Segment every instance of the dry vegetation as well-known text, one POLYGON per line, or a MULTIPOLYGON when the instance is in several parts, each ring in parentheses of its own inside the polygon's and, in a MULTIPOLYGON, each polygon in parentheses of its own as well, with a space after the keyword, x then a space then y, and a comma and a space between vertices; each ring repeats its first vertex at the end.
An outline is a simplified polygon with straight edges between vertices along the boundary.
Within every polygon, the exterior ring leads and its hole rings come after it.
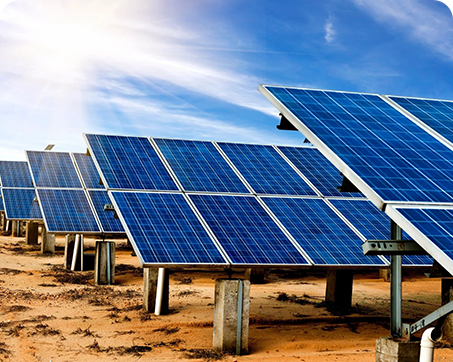
MULTIPOLYGON (((380 279, 376 270, 355 276, 353 306, 350 314, 345 315, 329 308, 324 302, 325 276, 321 273, 315 274, 304 271, 274 271, 270 273, 265 284, 251 286, 249 355, 237 357, 212 351, 212 339, 214 279, 227 276, 221 272, 197 272, 173 271, 170 283, 170 315, 157 316, 142 311, 142 271, 137 260, 125 247, 125 243, 118 244, 116 267, 116 284, 112 286, 93 286, 93 271, 72 272, 63 268, 63 239, 57 239, 57 254, 53 256, 42 256, 38 247, 25 245, 23 238, 0 236, 0 361, 78 361, 101 360, 130 361, 144 360, 161 361, 311 361, 350 361, 373 362, 375 339, 388 335, 389 284, 380 279)), ((437 309, 440 301, 440 280, 425 278, 422 273, 412 272, 404 277, 404 317, 411 322, 437 309)), ((453 353, 448 343, 443 343, 442 348, 436 351, 436 361, 453 360, 453 353)))

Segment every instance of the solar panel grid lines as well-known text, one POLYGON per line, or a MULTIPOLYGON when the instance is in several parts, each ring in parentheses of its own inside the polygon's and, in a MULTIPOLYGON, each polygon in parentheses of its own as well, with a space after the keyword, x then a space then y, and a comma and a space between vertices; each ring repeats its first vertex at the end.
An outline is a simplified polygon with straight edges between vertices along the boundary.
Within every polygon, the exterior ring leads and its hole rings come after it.
POLYGON ((177 191, 179 189, 157 153, 148 137, 135 137, 106 135, 84 134, 85 139, 91 155, 94 156, 96 165, 100 174, 102 175, 104 184, 108 190, 115 189, 177 191))
POLYGON ((311 258, 314 265, 331 266, 346 265, 358 267, 369 266, 380 266, 389 264, 378 256, 364 256, 361 247, 364 237, 353 230, 343 216, 324 199, 262 197, 264 201, 289 232, 311 258))
POLYGON ((5 206, 5 215, 8 220, 43 220, 42 215, 38 203, 35 202, 36 193, 34 188, 2 188, 1 192, 2 194, 2 199, 5 206))
POLYGON ((5 209, 3 199, 2 192, 2 188, 0 187, 0 211, 5 211, 5 209))
POLYGON ((262 206, 254 195, 243 195, 239 196, 215 194, 211 195, 191 194, 189 196, 205 221, 214 234, 234 265, 241 266, 271 265, 276 266, 311 266, 308 262, 262 206))
POLYGON ((430 99, 411 97, 407 97, 383 95, 382 98, 405 115, 412 120, 427 132, 434 136, 451 149, 453 149, 453 101, 430 99))
POLYGON ((99 174, 97 170, 92 157, 82 153, 71 153, 71 156, 75 165, 80 179, 84 188, 87 189, 96 189, 105 190, 105 187, 101 184, 99 182, 101 179, 99 174))
POLYGON ((69 188, 64 189, 60 188, 37 188, 36 193, 41 211, 44 216, 44 221, 48 232, 55 233, 68 233, 99 234, 101 229, 92 206, 89 201, 85 190, 81 189, 69 188))
POLYGON ((383 208, 385 202, 394 201, 413 203, 427 202, 448 203, 453 202, 453 180, 451 176, 453 169, 453 152, 385 101, 380 96, 342 92, 337 92, 292 88, 260 87, 261 91, 276 104, 280 111, 286 110, 290 119, 315 133, 318 137, 311 140, 335 166, 373 201, 379 208, 383 208))
POLYGON ((83 188, 74 163, 69 153, 70 152, 38 151, 26 151, 26 155, 34 184, 35 188, 83 188))
POLYGON ((325 197, 343 197, 365 198, 365 195, 359 192, 341 192, 337 190, 337 187, 341 185, 343 177, 338 169, 330 163, 328 159, 324 157, 318 149, 314 147, 298 147, 276 146, 285 156, 289 162, 295 166, 312 184, 314 188, 318 190, 325 197))
POLYGON ((179 180, 182 189, 187 192, 208 192, 231 193, 250 193, 230 164, 219 151, 213 142, 207 141, 199 141, 175 139, 153 138, 154 144, 160 153, 177 180, 179 180))
POLYGON ((106 190, 90 189, 86 191, 88 195, 88 200, 90 204, 95 211, 94 214, 100 225, 101 231, 105 234, 124 234, 125 232, 120 220, 114 217, 114 212, 110 211, 105 211, 103 207, 107 204, 111 204, 111 201, 106 190))
MULTIPOLYGON (((305 174, 301 172, 301 170, 292 162, 289 159, 278 147, 274 145, 274 148, 279 154, 293 169, 315 192, 317 196, 323 196, 323 195, 317 187, 311 182, 309 178, 307 178, 305 174)), ((315 149, 314 146, 313 149, 315 149)))
POLYGON ((245 186, 248 191, 248 193, 253 194, 255 194, 255 190, 253 188, 231 160, 219 145, 218 142, 211 142, 214 146, 222 156, 227 163, 233 170, 234 172, 239 178, 245 186))
POLYGON ((297 195, 311 195, 315 197, 316 193, 280 155, 272 146, 250 144, 236 143, 216 142, 220 147, 253 189, 255 194, 261 194, 278 195, 282 194, 297 195))
POLYGON ((182 193, 119 191, 108 191, 114 205, 138 256, 143 266, 182 266, 186 267, 203 265, 208 266, 228 266, 229 262, 224 257, 222 253, 213 241, 182 193))
MULTIPOLYGON (((326 200, 346 219, 357 232, 361 234, 367 240, 390 240, 390 228, 391 220, 388 216, 373 205, 370 200, 362 199, 335 199, 331 198, 326 200)), ((403 255, 403 266, 428 266, 432 265, 432 260, 429 256, 423 255, 403 255)), ((409 235, 403 231, 403 240, 411 240, 409 235)), ((388 262, 390 257, 384 256, 388 262)))
POLYGON ((34 187, 29 168, 27 161, 0 161, 0 182, 3 187, 25 187, 32 188, 34 187))
POLYGON ((453 237, 453 207, 443 207, 435 205, 387 205, 386 212, 392 220, 393 220, 411 236, 425 250, 451 274, 453 275, 453 244, 451 241, 453 237))

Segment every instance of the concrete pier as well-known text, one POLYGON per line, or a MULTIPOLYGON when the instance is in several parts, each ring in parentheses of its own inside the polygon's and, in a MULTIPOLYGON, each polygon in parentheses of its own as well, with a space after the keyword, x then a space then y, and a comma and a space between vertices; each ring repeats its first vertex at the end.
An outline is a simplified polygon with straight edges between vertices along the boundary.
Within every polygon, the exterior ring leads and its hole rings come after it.
MULTIPOLYGON (((159 268, 143 268, 143 306, 144 310, 150 313, 154 313, 155 311, 157 290, 158 272, 159 268)), ((161 307, 161 315, 168 314, 169 310, 169 272, 170 271, 166 270, 164 280, 164 286, 162 302, 161 307)))
POLYGON ((72 261, 74 249, 75 239, 76 234, 67 234, 65 237, 65 241, 64 262, 64 268, 66 269, 70 269, 72 261))
POLYGON ((233 353, 240 355, 248 353, 249 319, 250 297, 250 283, 248 280, 236 279, 217 279, 215 283, 214 329, 213 334, 213 347, 215 350, 233 353))
POLYGON ((26 234, 26 244, 29 245, 37 245, 38 243, 39 229, 39 225, 37 222, 29 221, 28 223, 27 221, 26 234))
POLYGON ((340 311, 345 312, 351 309, 352 298, 353 284, 353 273, 351 270, 333 269, 328 271, 327 275, 326 292, 326 302, 332 307, 340 311))
POLYGON ((111 241, 96 241, 95 269, 94 272, 94 281, 96 285, 110 285, 114 284, 115 274, 115 243, 111 241))
POLYGON ((44 225, 42 228, 41 237, 42 241, 41 242, 41 253, 43 254, 47 253, 48 254, 55 254, 55 234, 48 233, 44 225))
POLYGON ((376 362, 415 362, 419 361, 420 351, 420 341, 398 341, 394 340, 390 337, 382 337, 376 340, 376 362))
MULTIPOLYGON (((452 301, 453 301, 453 278, 441 278, 441 299, 442 305, 444 305, 452 301)), ((444 340, 450 343, 453 343, 453 314, 449 314, 451 315, 446 316, 441 328, 444 340)))

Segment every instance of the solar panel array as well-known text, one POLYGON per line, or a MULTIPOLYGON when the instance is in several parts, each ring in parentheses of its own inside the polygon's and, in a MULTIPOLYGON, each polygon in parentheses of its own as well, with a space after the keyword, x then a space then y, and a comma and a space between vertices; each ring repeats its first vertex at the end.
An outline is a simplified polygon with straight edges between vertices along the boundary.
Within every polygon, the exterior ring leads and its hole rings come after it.
POLYGON ((260 86, 260 91, 297 128, 347 177, 377 206, 382 209, 428 252, 437 261, 453 275, 453 212, 453 145, 451 141, 452 127, 452 102, 365 94, 268 86, 260 86))
MULTIPOLYGON (((360 249, 365 237, 351 227, 346 218, 325 198, 346 198, 335 189, 341 184, 342 178, 315 148, 309 146, 298 148, 214 142, 87 134, 85 138, 90 152, 121 220, 140 260, 145 266, 192 265, 289 266, 334 265, 367 266, 388 264, 385 260, 375 256, 364 258, 360 249), (166 180, 166 182, 131 182, 132 178, 120 176, 127 173, 132 175, 145 174, 149 180, 166 180), (291 162, 290 158, 300 153, 311 166, 291 162), (315 176, 320 167, 327 172, 320 183, 315 176), (300 217, 301 210, 310 210, 309 217, 300 217), (200 250, 199 259, 195 258, 191 250, 200 250), (152 165, 149 173, 144 164, 152 165), (292 209, 291 215, 282 211, 292 209), (129 147, 127 151, 121 150, 125 145, 129 147), (140 164, 131 160, 144 160, 140 164), (164 245, 172 245, 169 251, 164 245)), ((365 198, 362 194, 347 193, 346 197, 357 199, 365 198)), ((390 221, 386 227, 389 233, 390 221)))
POLYGON ((38 205, 35 201, 36 195, 29 168, 27 162, 19 161, 0 161, 0 177, 2 188, 1 187, 2 198, 1 202, 7 219, 14 220, 42 220, 42 216, 38 205))

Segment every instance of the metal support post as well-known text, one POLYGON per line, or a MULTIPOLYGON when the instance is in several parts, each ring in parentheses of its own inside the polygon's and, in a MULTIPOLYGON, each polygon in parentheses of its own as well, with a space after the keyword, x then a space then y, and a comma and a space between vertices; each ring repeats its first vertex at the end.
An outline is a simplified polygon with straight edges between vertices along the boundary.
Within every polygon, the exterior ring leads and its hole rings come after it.
MULTIPOLYGON (((391 271, 391 294, 390 298, 391 304, 391 314, 390 327, 392 336, 398 338, 402 336, 402 255, 391 255, 391 263, 390 267, 391 271)), ((402 240, 402 229, 393 221, 391 221, 391 240, 402 240)))

